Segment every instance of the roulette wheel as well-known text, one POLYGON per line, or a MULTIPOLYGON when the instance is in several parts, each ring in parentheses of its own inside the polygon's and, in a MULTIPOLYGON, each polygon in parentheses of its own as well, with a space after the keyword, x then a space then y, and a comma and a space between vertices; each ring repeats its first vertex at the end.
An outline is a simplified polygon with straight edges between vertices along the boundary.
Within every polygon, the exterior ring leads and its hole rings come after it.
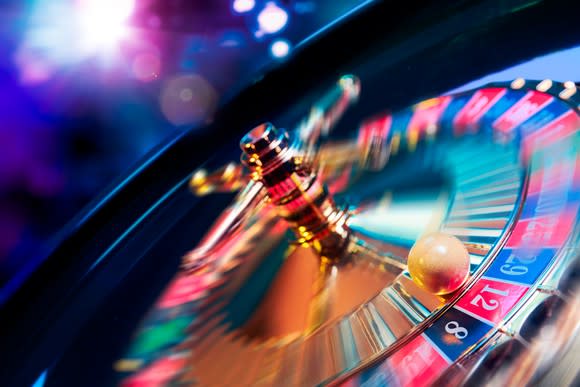
POLYGON ((386 2, 370 2, 302 44, 288 61, 264 73, 223 106, 212 121, 161 146, 71 223, 61 244, 1 309, 1 378, 6 385, 102 386, 279 385, 510 385, 578 383, 575 353, 580 309, 578 245, 578 211, 580 207, 579 117, 580 93, 574 80, 516 79, 453 93, 448 90, 509 66, 577 45, 580 28, 575 16, 579 6, 559 1, 411 2, 406 10, 386 2))

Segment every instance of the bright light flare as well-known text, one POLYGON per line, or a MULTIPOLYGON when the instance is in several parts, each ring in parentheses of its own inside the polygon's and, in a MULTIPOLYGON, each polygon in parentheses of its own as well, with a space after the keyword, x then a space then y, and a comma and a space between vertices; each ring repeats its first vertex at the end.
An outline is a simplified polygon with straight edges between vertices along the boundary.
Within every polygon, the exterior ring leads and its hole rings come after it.
POLYGON ((127 36, 127 27, 126 22, 133 12, 135 4, 135 0, 83 0, 78 2, 77 8, 78 24, 80 32, 81 44, 82 49, 88 52, 92 52, 111 49, 123 38, 127 36))
POLYGON ((234 0, 233 5, 233 10, 238 13, 245 13, 251 11, 255 6, 255 0, 234 0))
POLYGON ((121 40, 129 38, 127 22, 134 10, 136 0, 35 0, 28 19, 26 32, 21 43, 15 53, 13 59, 19 69, 21 81, 28 84, 36 84, 49 80, 61 66, 73 65, 90 57, 104 57, 110 59, 117 54, 117 49, 121 40))
POLYGON ((269 2, 265 5, 264 9, 260 11, 257 18, 259 26, 261 32, 266 34, 270 34, 278 32, 283 29, 286 25, 289 17, 287 11, 280 7, 274 2, 269 2))
POLYGON ((271 44, 270 49, 271 55, 275 58, 283 58, 287 56, 289 54, 290 50, 290 46, 289 42, 283 39, 279 39, 277 40, 276 40, 271 44))

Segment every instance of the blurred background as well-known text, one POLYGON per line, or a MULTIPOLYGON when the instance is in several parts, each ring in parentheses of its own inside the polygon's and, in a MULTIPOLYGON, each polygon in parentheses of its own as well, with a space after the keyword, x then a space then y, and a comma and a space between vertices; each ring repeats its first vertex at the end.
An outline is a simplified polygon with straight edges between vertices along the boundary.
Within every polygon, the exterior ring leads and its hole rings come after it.
MULTIPOLYGON (((362 0, 3 0, 0 4, 0 228, 0 303, 48 253, 57 239, 58 231, 93 198, 116 178, 132 168, 143 155, 158 144, 211 118, 218 104, 268 65, 283 61, 303 39, 362 4, 362 0)), ((471 87, 490 81, 512 79, 518 76, 539 79, 549 76, 561 80, 580 80, 580 47, 526 63, 467 85, 471 87)))
POLYGON ((132 167, 152 147, 212 117, 217 105, 235 89, 271 63, 282 61, 302 39, 360 4, 361 0, 322 1, 292 0, 3 0, 0 6, 0 183, 0 288, 13 287, 44 258, 55 242, 57 232, 94 197, 117 177, 132 167))

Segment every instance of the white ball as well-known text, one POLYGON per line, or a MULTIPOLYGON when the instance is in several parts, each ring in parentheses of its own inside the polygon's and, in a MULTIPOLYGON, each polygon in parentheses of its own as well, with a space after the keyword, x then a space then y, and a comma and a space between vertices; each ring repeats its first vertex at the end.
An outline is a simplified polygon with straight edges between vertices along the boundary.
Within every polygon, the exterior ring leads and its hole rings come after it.
POLYGON ((470 262, 469 254, 463 243, 455 237, 441 232, 434 232, 426 235, 417 240, 409 252, 408 261, 408 269, 414 282, 422 288, 434 294, 441 295, 452 293, 461 287, 469 276, 470 262))

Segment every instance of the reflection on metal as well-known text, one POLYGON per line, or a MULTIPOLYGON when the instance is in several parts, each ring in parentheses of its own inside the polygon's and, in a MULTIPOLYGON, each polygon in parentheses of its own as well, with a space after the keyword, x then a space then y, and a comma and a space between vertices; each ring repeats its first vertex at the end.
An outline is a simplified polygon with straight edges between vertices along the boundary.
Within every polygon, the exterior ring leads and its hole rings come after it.
MULTIPOLYGON (((320 159, 323 153, 319 153, 320 139, 328 136, 331 129, 340 119, 350 105, 357 101, 360 91, 360 81, 352 75, 345 75, 339 79, 335 87, 316 103, 312 108, 308 117, 296 129, 298 139, 302 142, 301 147, 301 154, 294 155, 295 164, 304 163, 313 163, 315 159, 320 159)), ((250 180, 243 170, 243 165, 230 163, 213 171, 209 172, 202 168, 193 173, 190 182, 190 187, 196 195, 201 196, 216 192, 232 192, 241 189, 250 180)), ((349 152, 348 154, 358 158, 358 152, 349 152)), ((322 157, 325 161, 330 159, 322 157)))
POLYGON ((231 192, 239 190, 247 184, 249 179, 243 172, 242 166, 234 163, 230 163, 212 172, 208 176, 208 172, 204 169, 200 169, 193 173, 189 183, 192 192, 198 196, 202 196, 217 192, 231 192))
POLYGON ((261 183, 257 182, 251 182, 240 192, 235 201, 235 205, 224 211, 216 223, 217 227, 212 228, 196 249, 193 250, 184 257, 183 264, 183 268, 187 270, 193 270, 197 268, 204 267, 208 252, 213 251, 221 244, 229 238, 237 233, 244 224, 254 213, 263 206, 265 197, 261 183))
POLYGON ((253 180, 262 182, 267 192, 269 199, 276 207, 279 215, 286 220, 291 228, 296 233, 298 244, 314 247, 324 258, 332 260, 339 257, 348 243, 348 230, 346 226, 347 213, 336 206, 327 189, 311 166, 303 162, 295 163, 296 148, 291 147, 287 133, 282 130, 277 130, 272 124, 262 124, 251 131, 241 140, 241 146, 244 153, 242 160, 248 167, 253 180))
POLYGON ((537 90, 543 92, 547 91, 548 90, 552 87, 553 83, 550 79, 546 79, 542 81, 536 86, 536 88, 537 90))
POLYGON ((563 83, 564 88, 569 89, 575 89, 577 88, 576 84, 572 81, 567 81, 563 83))
POLYGON ((297 136, 301 143, 303 157, 305 162, 314 164, 314 160, 318 158, 318 151, 321 144, 321 140, 327 137, 332 129, 344 114, 348 107, 355 103, 358 99, 360 92, 360 82, 358 78, 352 75, 345 75, 340 78, 335 86, 325 95, 320 100, 315 103, 306 119, 299 124, 296 130, 297 136))
POLYGON ((577 92, 577 88, 575 86, 571 88, 566 88, 559 93, 559 97, 565 100, 566 100, 573 96, 577 92))
POLYGON ((520 89, 525 86, 525 80, 522 78, 518 78, 514 80, 513 80, 510 86, 514 89, 520 89))

